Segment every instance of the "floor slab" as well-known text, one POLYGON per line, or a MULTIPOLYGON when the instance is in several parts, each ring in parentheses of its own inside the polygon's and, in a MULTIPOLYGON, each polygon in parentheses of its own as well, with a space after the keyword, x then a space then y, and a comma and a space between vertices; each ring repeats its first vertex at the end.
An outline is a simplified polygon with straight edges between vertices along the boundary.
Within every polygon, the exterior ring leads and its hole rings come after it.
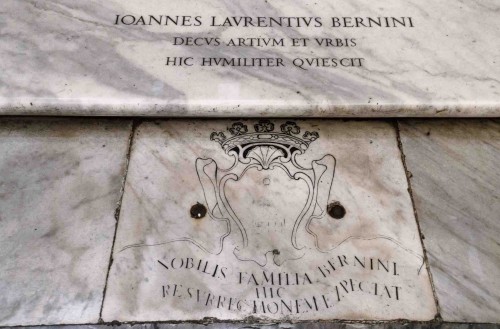
POLYGON ((145 122, 137 128, 134 139, 103 311, 103 321, 176 321, 205 319, 264 321, 322 319, 400 319, 431 320, 437 312, 427 272, 394 126, 385 122, 300 121, 271 120, 249 121, 173 121, 145 122))
MULTIPOLYGON (((400 322, 366 323, 311 322, 291 323, 259 324, 231 323, 205 323, 201 324, 193 323, 180 323, 176 324, 158 323, 127 324, 109 325, 111 324, 93 325, 82 325, 58 326, 59 329, 155 329, 250 329, 344 329, 499 329, 500 325, 479 323, 417 323, 398 321, 400 322)), ((42 326, 36 327, 26 327, 26 329, 56 329, 56 327, 42 326)), ((10 327, 0 327, 2 329, 12 328, 10 327)))
POLYGON ((115 227, 114 211, 119 201, 131 126, 129 121, 121 121, 66 119, 0 119, 0 316, 0 325, 18 325, 98 322, 115 227))
POLYGON ((408 168, 412 174, 411 183, 419 220, 425 238, 424 242, 427 252, 443 319, 447 321, 500 322, 500 248, 498 237, 500 233, 500 122, 492 120, 478 121, 471 120, 465 121, 450 120, 446 121, 404 121, 400 122, 401 138, 408 168))

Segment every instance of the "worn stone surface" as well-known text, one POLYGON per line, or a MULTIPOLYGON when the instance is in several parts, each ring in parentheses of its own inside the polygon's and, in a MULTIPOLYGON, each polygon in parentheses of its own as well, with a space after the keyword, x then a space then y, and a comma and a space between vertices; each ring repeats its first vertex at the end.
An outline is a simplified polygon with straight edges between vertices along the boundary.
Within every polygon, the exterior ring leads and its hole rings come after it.
POLYGON ((443 319, 449 321, 486 322, 500 322, 500 247, 499 243, 500 225, 500 174, 499 170, 500 156, 500 121, 459 121, 404 121, 400 123, 402 142, 408 168, 412 174, 411 182, 420 224, 425 238, 424 242, 429 259, 443 319))
POLYGON ((291 323, 265 324, 261 325, 257 324, 233 323, 209 323, 205 324, 183 323, 175 324, 155 323, 151 323, 128 325, 92 325, 62 326, 52 327, 48 326, 36 327, 27 327, 27 329, 33 329, 37 328, 44 329, 53 329, 57 328, 66 329, 162 329, 252 329, 323 329, 495 329, 500 328, 500 325, 495 324, 473 323, 395 323, 388 322, 386 323, 375 323, 371 324, 357 323, 314 322, 306 322, 304 323, 291 323))
POLYGON ((427 271, 423 263, 423 254, 393 125, 382 122, 297 121, 174 121, 144 122, 137 129, 134 140, 103 311, 103 321, 199 320, 208 317, 226 320, 273 321, 316 319, 403 319, 429 320, 435 317, 436 309, 427 271), (347 211, 342 218, 342 208, 327 207, 337 202, 347 211))
POLYGON ((0 325, 79 323, 97 322, 99 315, 115 226, 114 212, 119 199, 131 126, 129 121, 45 119, 0 119, 0 325))
POLYGON ((61 115, 219 116, 318 116, 498 116, 500 103, 499 84, 499 2, 495 0, 472 1, 392 0, 364 1, 340 0, 335 2, 306 0, 302 1, 279 0, 235 2, 231 0, 167 1, 121 0, 96 1, 2 0, 0 61, 0 114, 61 115), (250 62, 263 58, 263 62, 250 62))

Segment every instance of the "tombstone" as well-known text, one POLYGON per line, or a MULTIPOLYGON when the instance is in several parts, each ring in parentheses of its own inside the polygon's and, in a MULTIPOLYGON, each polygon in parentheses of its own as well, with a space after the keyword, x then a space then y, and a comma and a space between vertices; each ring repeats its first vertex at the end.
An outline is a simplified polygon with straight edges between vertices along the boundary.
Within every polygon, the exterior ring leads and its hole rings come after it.
POLYGON ((279 0, 256 4, 236 4, 229 0, 203 0, 193 4, 178 0, 172 1, 114 0, 98 5, 90 0, 72 4, 59 1, 22 2, 7 0, 2 3, 6 13, 2 22, 7 35, 2 52, 2 93, 0 113, 11 115, 51 115, 205 117, 400 117, 458 117, 496 116, 499 102, 497 32, 500 27, 495 11, 471 2, 460 5, 427 1, 411 3, 390 0, 374 3, 339 1, 334 3, 313 1, 294 2, 279 0))
POLYGON ((180 321, 205 319, 270 321, 392 319, 431 320, 437 313, 405 176, 394 132, 390 124, 359 122, 347 124, 305 120, 266 120, 236 121, 173 121, 142 124, 136 132, 135 148, 131 157, 103 311, 104 321, 180 321))
MULTIPOLYGON (((119 202, 105 230, 84 240, 97 256, 74 268, 95 268, 94 288, 74 293, 80 318, 67 317, 63 296, 28 306, 34 317, 0 309, 0 325, 20 325, 135 322, 201 323, 220 322, 259 324, 328 321, 437 321, 441 317, 417 218, 399 128, 393 117, 498 117, 500 104, 499 3, 413 1, 283 1, 187 0, 31 1, 2 0, 1 35, 0 116, 31 116, 37 123, 43 116, 119 117, 125 124, 111 123, 80 130, 68 124, 75 133, 65 149, 89 176, 98 169, 85 166, 85 159, 98 155, 99 169, 108 166, 103 150, 96 151, 96 145, 116 136, 109 158, 114 162, 102 180, 114 182, 105 195, 117 195, 105 210, 119 202), (82 157, 70 153, 79 145, 74 136, 82 136, 82 157), (42 309, 54 315, 45 323, 42 309), (378 118, 382 121, 360 121, 359 118, 378 118)), ((9 284, 13 290, 37 290, 8 276, 9 284)), ((4 124, 5 138, 18 148, 33 142, 20 143, 4 124)), ((91 202, 98 192, 75 203, 91 202)), ((65 216, 53 215, 52 221, 62 221, 65 216)), ((77 285, 70 278, 64 287, 77 285)))

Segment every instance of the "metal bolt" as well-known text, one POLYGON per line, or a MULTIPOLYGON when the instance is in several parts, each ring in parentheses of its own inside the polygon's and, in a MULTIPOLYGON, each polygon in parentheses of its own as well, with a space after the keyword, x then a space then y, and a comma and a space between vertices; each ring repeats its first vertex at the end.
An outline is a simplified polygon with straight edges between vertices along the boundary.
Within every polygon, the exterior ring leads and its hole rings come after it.
POLYGON ((198 203, 194 205, 193 205, 190 210, 191 217, 195 219, 199 219, 204 218, 207 212, 207 208, 202 204, 198 203))
POLYGON ((328 203, 327 210, 328 214, 332 217, 336 219, 342 219, 346 214, 346 209, 340 204, 341 203, 337 201, 329 204, 328 203))

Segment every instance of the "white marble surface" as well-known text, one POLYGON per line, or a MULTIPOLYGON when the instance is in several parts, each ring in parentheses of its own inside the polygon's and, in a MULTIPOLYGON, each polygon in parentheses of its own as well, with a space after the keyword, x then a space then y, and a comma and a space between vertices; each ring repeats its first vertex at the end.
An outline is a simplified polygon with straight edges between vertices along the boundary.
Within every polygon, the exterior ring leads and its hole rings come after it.
POLYGON ((0 16, 0 31, 2 38, 0 49, 0 114, 39 115, 230 116, 498 116, 500 103, 499 84, 500 75, 499 2, 495 0, 471 1, 452 1, 344 0, 332 2, 275 0, 261 2, 221 0, 124 1, 70 0, 2 0, 0 16), (286 67, 166 67, 166 57, 192 57, 197 64, 204 58, 282 58, 286 67), (322 19, 323 27, 232 27, 210 26, 211 16, 216 16, 217 26, 227 17, 309 17, 322 19), (201 26, 172 26, 114 25, 116 15, 146 15, 200 16, 201 26), (406 27, 331 27, 331 17, 363 17, 365 25, 368 17, 411 17, 413 28, 407 20, 406 27), (363 67, 314 67, 306 70, 290 65, 295 58, 363 58, 363 67), (254 46, 235 47, 224 45, 232 39, 239 38, 284 38, 284 47, 254 46), (220 38, 221 46, 173 46, 173 37, 220 38), (316 45, 315 38, 355 39, 355 47, 324 47, 316 45), (291 47, 291 38, 310 38, 309 47, 291 47))
POLYGON ((500 323, 500 247, 499 243, 500 225, 500 122, 491 120, 477 121, 450 121, 405 121, 400 124, 402 141, 407 165, 413 176, 411 180, 417 210, 435 286, 443 320, 448 321, 485 322, 500 323))
POLYGON ((29 120, 0 118, 0 325, 27 325, 98 322, 115 227, 114 214, 120 195, 129 136, 131 127, 129 121, 61 120, 33 119, 29 120))
MULTIPOLYGON (((374 323, 360 323, 332 322, 311 322, 288 323, 260 324, 230 323, 151 323, 113 325, 117 329, 246 329, 250 328, 255 329, 432 329, 498 329, 500 325, 479 323, 473 324, 441 323, 409 323, 405 321, 374 323)), ((109 328, 109 324, 96 325, 59 326, 60 329, 104 329, 109 328)), ((26 329, 53 329, 53 327, 41 326, 43 327, 26 327, 26 329)))
POLYGON ((220 320, 281 321, 341 319, 363 320, 396 319, 432 320, 436 313, 436 307, 428 275, 423 262, 423 253, 393 125, 381 122, 297 121, 300 131, 294 124, 279 120, 262 123, 255 128, 256 121, 243 121, 233 126, 231 121, 174 121, 144 122, 136 130, 127 178, 102 315, 104 321, 200 320, 207 317, 220 320), (327 205, 338 201, 347 209, 343 219, 335 219, 326 213, 327 205), (193 219, 189 209, 198 203, 207 207, 209 212, 202 218, 193 219), (302 154, 289 158, 287 148, 293 141, 302 154), (241 146, 240 157, 233 157, 237 145, 241 146))

